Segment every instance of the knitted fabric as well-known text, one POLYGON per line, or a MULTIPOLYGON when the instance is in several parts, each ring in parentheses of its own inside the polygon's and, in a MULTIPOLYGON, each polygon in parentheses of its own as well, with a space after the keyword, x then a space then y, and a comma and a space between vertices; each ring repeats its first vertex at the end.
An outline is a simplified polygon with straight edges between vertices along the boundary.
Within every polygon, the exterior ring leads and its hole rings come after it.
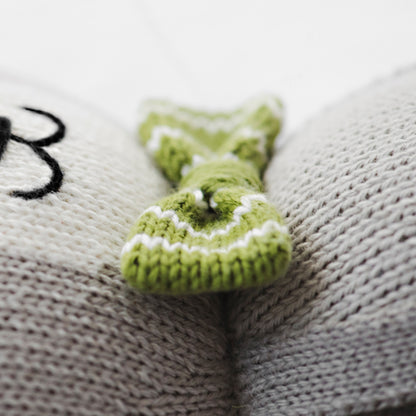
POLYGON ((129 283, 144 292, 171 294, 192 294, 210 291, 223 291, 265 284, 283 275, 288 265, 291 254, 291 244, 288 232, 275 208, 269 204, 263 192, 263 187, 260 177, 271 155, 274 140, 280 129, 282 108, 280 102, 273 97, 247 103, 243 108, 229 114, 197 112, 165 102, 152 101, 145 104, 143 120, 139 128, 140 137, 170 181, 178 185, 177 191, 144 211, 132 229, 122 252, 121 269, 129 283))
POLYGON ((229 320, 232 331, 238 398, 242 415, 268 416, 281 415, 319 415, 346 416, 360 414, 414 416, 416 397, 416 68, 355 94, 343 103, 333 106, 288 140, 271 164, 265 176, 271 201, 281 210, 293 236, 293 260, 286 277, 265 288, 230 293, 229 320))
POLYGON ((47 184, 52 175, 51 169, 24 143, 9 140, 0 161, 0 416, 45 416, 60 415, 77 416, 130 415, 155 416, 182 415, 227 416, 232 414, 232 384, 220 296, 213 294, 185 298, 143 295, 126 284, 119 271, 119 255, 126 234, 139 211, 168 193, 169 185, 131 136, 109 118, 81 104, 24 84, 0 78, 0 116, 10 120, 12 134, 30 141, 49 136, 57 130, 56 123, 45 116, 24 110, 22 106, 42 109, 59 117, 67 129, 62 140, 44 148, 58 163, 64 175, 60 188, 39 198, 29 200, 11 195, 14 190, 31 191, 47 184))
POLYGON ((41 110, 29 108, 23 108, 24 110, 35 113, 47 118, 57 126, 56 131, 50 135, 34 140, 27 140, 12 133, 12 125, 9 119, 4 117, 0 117, 0 161, 7 148, 8 143, 11 141, 28 146, 51 170, 51 178, 44 186, 27 191, 15 190, 10 192, 10 196, 26 199, 39 199, 50 193, 59 191, 63 180, 63 174, 59 164, 44 148, 59 142, 65 137, 65 126, 57 117, 47 112, 41 110))

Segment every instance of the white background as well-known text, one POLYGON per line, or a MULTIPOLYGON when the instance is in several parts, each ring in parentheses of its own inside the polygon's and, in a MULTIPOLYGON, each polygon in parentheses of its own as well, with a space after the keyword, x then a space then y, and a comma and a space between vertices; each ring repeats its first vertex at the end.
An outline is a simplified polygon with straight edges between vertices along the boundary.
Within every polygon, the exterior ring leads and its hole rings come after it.
POLYGON ((210 108, 228 108, 259 92, 272 92, 280 95, 287 107, 286 133, 292 131, 321 108, 375 79, 416 63, 416 1, 394 0, 304 1, 176 0, 0 0, 0 72, 22 77, 64 92, 96 106, 132 130, 135 126, 138 104, 142 99, 157 96, 210 108))

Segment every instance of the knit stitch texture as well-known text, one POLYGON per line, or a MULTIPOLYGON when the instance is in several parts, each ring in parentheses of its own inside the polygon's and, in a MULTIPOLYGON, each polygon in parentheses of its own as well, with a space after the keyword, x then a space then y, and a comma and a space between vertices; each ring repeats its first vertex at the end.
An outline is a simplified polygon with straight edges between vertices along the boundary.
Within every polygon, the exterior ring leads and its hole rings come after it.
POLYGON ((56 124, 45 116, 23 110, 22 105, 42 109, 58 116, 66 126, 65 138, 45 148, 52 157, 57 160, 64 174, 61 188, 38 198, 28 200, 9 194, 15 190, 30 191, 46 185, 51 177, 51 170, 27 145, 13 141, 8 142, 0 163, 0 416, 105 416, 170 416, 227 416, 232 414, 232 384, 220 297, 213 294, 185 298, 144 295, 128 286, 119 271, 119 254, 126 235, 138 211, 167 194, 169 185, 131 136, 109 118, 78 103, 27 85, 0 78, 0 116, 10 120, 12 133, 29 141, 49 136, 56 131, 56 124))
POLYGON ((203 416, 303 416, 409 416, 415 414, 416 254, 416 69, 365 90, 325 112, 287 142, 266 171, 267 195, 288 223, 294 243, 293 260, 286 276, 267 286, 227 293, 177 297, 143 294, 129 287, 119 273, 119 252, 136 213, 167 194, 169 186, 128 134, 115 124, 78 103, 58 98, 28 86, 0 80, 0 116, 11 120, 12 132, 28 141, 53 134, 57 126, 46 118, 21 109, 22 105, 48 110, 61 118, 67 128, 64 140, 47 147, 48 153, 59 162, 64 174, 61 188, 38 199, 27 200, 9 195, 14 190, 35 190, 50 180, 51 170, 24 144, 11 141, 0 159, 0 414, 10 416, 92 416, 115 415, 165 416, 172 415, 203 416))
POLYGON ((141 140, 151 152, 168 179, 179 186, 177 191, 144 211, 131 231, 122 253, 122 273, 132 285, 145 292, 181 295, 212 291, 224 291, 262 285, 282 276, 286 270, 291 257, 291 244, 288 232, 275 208, 269 204, 263 192, 261 176, 272 153, 274 139, 280 131, 282 110, 280 101, 271 97, 248 102, 245 106, 231 113, 208 113, 198 112, 166 102, 158 101, 147 102, 143 109, 144 114, 139 130, 141 140))
POLYGON ((232 331, 238 396, 242 415, 269 416, 281 415, 306 416, 320 415, 345 416, 360 414, 415 415, 412 403, 416 402, 416 95, 416 68, 387 81, 379 83, 355 94, 343 102, 328 109, 287 141, 273 160, 265 176, 271 201, 280 209, 290 229, 294 244, 293 261, 286 276, 266 288, 230 293, 229 320, 232 331), (381 411, 409 405, 402 411, 381 411))

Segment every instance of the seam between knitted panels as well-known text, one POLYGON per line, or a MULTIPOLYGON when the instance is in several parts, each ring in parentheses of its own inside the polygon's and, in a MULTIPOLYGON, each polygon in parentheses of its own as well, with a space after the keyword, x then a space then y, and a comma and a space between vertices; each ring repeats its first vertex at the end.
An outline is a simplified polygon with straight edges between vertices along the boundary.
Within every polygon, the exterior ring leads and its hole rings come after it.
MULTIPOLYGON (((235 350, 236 346, 234 335, 230 321, 229 309, 230 309, 231 300, 232 293, 223 292, 225 293, 219 293, 222 321, 222 327, 226 341, 226 360, 230 374, 229 379, 231 382, 231 390, 232 394, 230 398, 232 403, 229 415, 232 416, 239 416, 241 407, 242 400, 238 386, 237 354, 235 350)), ((248 406, 243 405, 246 409, 248 406)))

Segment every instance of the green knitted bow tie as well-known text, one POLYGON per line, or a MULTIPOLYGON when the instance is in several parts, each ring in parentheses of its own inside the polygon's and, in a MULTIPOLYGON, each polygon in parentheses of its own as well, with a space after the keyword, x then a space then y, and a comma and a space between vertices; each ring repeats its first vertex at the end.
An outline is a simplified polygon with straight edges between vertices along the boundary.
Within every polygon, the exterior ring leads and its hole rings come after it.
POLYGON ((163 101, 149 101, 143 107, 144 114, 139 129, 140 138, 170 180, 178 185, 177 191, 145 210, 132 229, 122 251, 121 266, 123 275, 134 286, 144 292, 181 295, 212 291, 223 291, 265 284, 283 275, 291 258, 291 242, 288 232, 275 208, 266 200, 260 178, 272 153, 274 139, 280 130, 282 106, 279 100, 269 97, 261 100, 252 101, 232 113, 206 113, 195 111, 163 101))

